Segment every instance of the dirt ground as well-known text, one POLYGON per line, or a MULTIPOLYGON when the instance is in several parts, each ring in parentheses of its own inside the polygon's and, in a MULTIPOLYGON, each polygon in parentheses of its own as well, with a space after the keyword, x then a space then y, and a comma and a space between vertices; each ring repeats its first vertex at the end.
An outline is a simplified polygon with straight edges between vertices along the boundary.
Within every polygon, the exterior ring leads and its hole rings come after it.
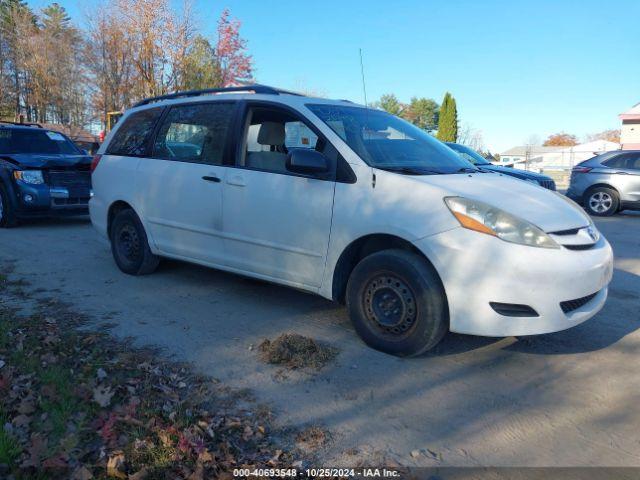
POLYGON ((614 247, 616 268, 608 302, 602 312, 588 322, 564 332, 537 337, 494 339, 449 334, 437 350, 417 359, 397 359, 366 348, 353 331, 344 308, 308 294, 178 262, 165 262, 156 274, 136 279, 119 273, 106 246, 85 220, 51 220, 28 223, 17 229, 0 231, 0 266, 14 265, 12 278, 30 281, 29 295, 55 296, 94 318, 97 323, 115 323, 115 334, 134 337, 140 345, 158 345, 178 359, 192 362, 196 369, 241 389, 249 389, 259 399, 273 406, 280 426, 322 427, 324 466, 351 465, 363 460, 371 463, 383 458, 405 465, 640 466, 640 331, 640 214, 626 214, 596 222, 614 247), (273 339, 287 332, 302 334, 339 350, 337 357, 320 371, 294 370, 261 362, 258 345, 266 338, 273 339))

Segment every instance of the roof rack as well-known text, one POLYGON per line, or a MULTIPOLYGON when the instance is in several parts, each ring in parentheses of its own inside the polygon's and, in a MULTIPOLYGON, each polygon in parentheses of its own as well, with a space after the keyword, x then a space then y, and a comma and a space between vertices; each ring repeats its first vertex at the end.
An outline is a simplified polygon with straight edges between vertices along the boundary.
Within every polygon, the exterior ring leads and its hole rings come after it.
POLYGON ((10 121, 0 120, 0 124, 6 124, 20 126, 43 128, 39 123, 25 122, 16 122, 10 121))
POLYGON ((243 92, 259 94, 269 94, 276 95, 285 94, 303 96, 301 94, 264 85, 254 84, 255 85, 250 85, 235 87, 217 88, 197 90, 185 91, 148 98, 136 103, 133 108, 164 100, 193 97, 204 95, 228 93, 241 93, 243 92))

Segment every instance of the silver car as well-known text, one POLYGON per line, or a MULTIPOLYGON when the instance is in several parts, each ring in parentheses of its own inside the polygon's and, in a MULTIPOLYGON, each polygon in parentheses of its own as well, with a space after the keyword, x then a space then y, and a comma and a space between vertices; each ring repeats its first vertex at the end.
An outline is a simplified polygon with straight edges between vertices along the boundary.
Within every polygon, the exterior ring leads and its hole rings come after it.
POLYGON ((569 188, 566 195, 584 206, 588 213, 599 216, 610 216, 622 210, 640 210, 640 151, 623 151, 619 150, 604 153, 576 165, 572 170, 569 188))

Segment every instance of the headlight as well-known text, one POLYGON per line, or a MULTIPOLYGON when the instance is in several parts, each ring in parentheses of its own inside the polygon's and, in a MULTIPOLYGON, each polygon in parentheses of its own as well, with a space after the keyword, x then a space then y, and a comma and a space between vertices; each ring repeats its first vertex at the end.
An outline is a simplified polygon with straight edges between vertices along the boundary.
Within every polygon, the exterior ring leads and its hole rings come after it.
POLYGON ((25 170, 23 171, 14 171, 14 177, 16 180, 20 180, 25 183, 32 184, 43 184, 44 182, 42 171, 38 170, 25 170))
POLYGON ((508 242, 524 245, 543 248, 561 248, 558 244, 548 235, 536 226, 507 212, 480 201, 472 200, 461 197, 445 197, 445 202, 452 213, 464 228, 494 236, 508 242))

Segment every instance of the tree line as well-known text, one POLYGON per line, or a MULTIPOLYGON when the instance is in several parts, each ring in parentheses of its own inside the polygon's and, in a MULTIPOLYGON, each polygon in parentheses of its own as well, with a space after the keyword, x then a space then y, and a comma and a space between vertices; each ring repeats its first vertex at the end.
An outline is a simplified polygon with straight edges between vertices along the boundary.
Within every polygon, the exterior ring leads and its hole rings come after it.
POLYGON ((458 124, 457 107, 455 99, 449 92, 446 92, 441 106, 432 98, 416 97, 412 97, 409 103, 403 103, 393 94, 383 94, 378 101, 373 103, 372 107, 381 109, 398 116, 412 123, 418 127, 430 133, 435 134, 440 140, 454 142, 458 140, 458 124))
POLYGON ((107 112, 123 110, 142 98, 183 90, 219 87, 252 80, 252 59, 247 50, 246 42, 240 35, 240 22, 231 17, 229 10, 224 10, 218 21, 215 38, 208 38, 197 28, 194 13, 188 4, 178 11, 169 0, 106 0, 82 28, 74 24, 64 7, 54 2, 36 13, 22 0, 0 0, 0 119, 22 119, 29 122, 59 123, 82 126, 98 122, 104 124, 107 112))

